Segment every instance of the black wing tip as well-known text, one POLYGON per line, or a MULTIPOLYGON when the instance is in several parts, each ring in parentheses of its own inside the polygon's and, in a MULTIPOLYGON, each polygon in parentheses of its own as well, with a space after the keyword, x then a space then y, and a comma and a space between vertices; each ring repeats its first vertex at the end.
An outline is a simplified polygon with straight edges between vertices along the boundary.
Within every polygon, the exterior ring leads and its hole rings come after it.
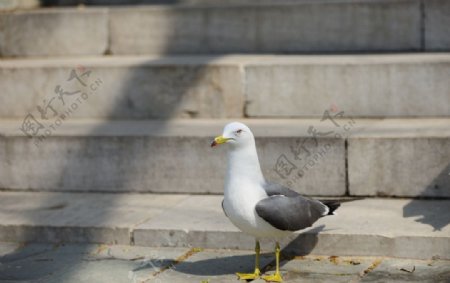
POLYGON ((334 215, 334 211, 338 209, 340 206, 341 205, 339 201, 326 201, 322 203, 327 206, 329 209, 329 211, 327 215, 334 215))

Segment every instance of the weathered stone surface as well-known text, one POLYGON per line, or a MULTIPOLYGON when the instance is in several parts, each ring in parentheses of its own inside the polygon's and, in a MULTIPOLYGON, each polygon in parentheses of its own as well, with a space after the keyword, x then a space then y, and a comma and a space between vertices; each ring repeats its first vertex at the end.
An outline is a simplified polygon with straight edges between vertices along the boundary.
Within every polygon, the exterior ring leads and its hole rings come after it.
MULTIPOLYGON (((200 196, 131 194, 127 195, 115 194, 27 193, 2 192, 1 197, 0 224, 0 241, 79 242, 88 242, 133 243, 139 246, 155 246, 244 249, 250 250, 254 249, 254 239, 244 234, 231 224, 224 214, 221 206, 222 196, 200 196)), ((450 201, 368 199, 343 203, 338 210, 338 215, 322 218, 311 228, 296 233, 283 241, 283 251, 286 255, 299 256, 310 254, 348 256, 388 256, 425 259, 436 258, 449 259, 450 201)), ((262 241, 262 250, 273 252, 273 241, 262 241)))
MULTIPOLYGON (((36 138, 30 139, 18 130, 21 123, 9 124, 15 132, 4 129, 5 137, 0 137, 0 187, 12 189, 22 189, 73 191, 153 192, 202 193, 222 193, 226 168, 226 147, 211 148, 210 144, 214 136, 220 135, 224 126, 228 121, 222 120, 210 121, 197 120, 189 122, 184 121, 98 122, 68 122, 53 130, 49 127, 51 134, 41 141, 36 138)), ((335 138, 317 139, 317 144, 307 131, 312 124, 320 131, 333 128, 317 120, 303 121, 273 121, 272 126, 260 121, 249 121, 249 125, 255 132, 262 169, 269 180, 282 183, 302 193, 310 195, 345 195, 345 148, 343 139, 335 138), (290 146, 299 151, 298 155, 301 160, 296 160, 290 146), (289 159, 290 165, 282 165, 289 159)))
POLYGON ((63 9, 65 10, 54 9, 30 11, 25 12, 23 11, 0 14, 0 56, 7 57, 40 56, 96 55, 100 55, 104 54, 108 46, 108 15, 106 9, 97 8, 95 9, 80 10, 74 9, 63 9))
POLYGON ((362 51, 399 50, 421 50, 420 8, 419 1, 363 1, 341 2, 323 1, 313 2, 280 3, 223 5, 156 7, 147 7, 138 9, 128 8, 111 9, 111 50, 113 54, 186 53, 210 54, 215 53, 272 53, 362 51))
POLYGON ((362 278, 361 282, 424 282, 428 283, 443 282, 441 283, 447 282, 450 277, 450 261, 436 261, 432 260, 426 261, 403 259, 405 260, 389 259, 384 259, 375 269, 362 278))
POLYGON ((349 190, 351 195, 389 196, 428 197, 450 197, 450 137, 436 137, 382 138, 372 137, 350 138, 348 142, 348 156, 349 190))
MULTIPOLYGON (((64 282, 108 282, 112 283, 135 282, 156 282, 160 283, 171 282, 195 283, 204 282, 240 282, 235 275, 235 271, 252 271, 255 256, 252 251, 183 249, 171 248, 150 248, 120 245, 115 246, 76 244, 54 245, 28 244, 6 254, 0 258, 0 280, 5 282, 28 281, 43 281, 51 283, 64 282)), ((429 260, 425 261, 408 259, 322 256, 308 256, 282 261, 280 268, 285 283, 346 282, 446 282, 450 269, 449 261, 441 260, 429 260)), ((272 254, 266 253, 261 255, 261 266, 265 276, 271 273, 268 263, 274 258, 272 254)), ((261 278, 252 282, 265 283, 261 278)), ((6 245, 0 242, 0 251, 6 245)))
POLYGON ((222 248, 231 248, 236 249, 243 248, 242 244, 244 241, 246 249, 251 249, 254 244, 254 239, 241 233, 226 217, 223 212, 221 203, 224 197, 220 196, 213 196, 206 198, 203 196, 190 196, 190 197, 170 210, 166 211, 153 221, 149 221, 137 226, 133 233, 134 239, 136 245, 151 246, 188 246, 207 248, 214 248, 217 243, 222 248), (212 232, 206 237, 201 231, 208 231, 212 232), (241 240, 236 243, 236 236, 241 240), (234 237, 229 237, 231 232, 234 237), (171 222, 166 220, 171 218, 171 222), (147 233, 151 231, 155 233, 147 233))
POLYGON ((19 9, 30 9, 34 8, 39 7, 40 1, 38 0, 2 0, 4 1, 0 1, 0 11, 9 11, 19 9))
MULTIPOLYGON (((337 211, 338 215, 334 217, 326 217, 319 220, 314 227, 325 225, 323 231, 318 234, 317 244, 312 252, 317 254, 355 255, 388 256, 409 258, 428 259, 435 257, 440 257, 448 259, 449 247, 447 243, 450 226, 450 208, 448 201, 424 201, 409 199, 398 200, 382 199, 367 199, 345 203, 337 211)), ((290 245, 301 247, 301 241, 290 245)))
POLYGON ((65 193, 24 193, 4 192, 0 201, 2 209, 1 215, 0 240, 5 241, 66 242, 82 242, 130 244, 131 238, 130 233, 133 226, 151 218, 166 208, 171 206, 186 197, 182 195, 149 195, 145 196, 135 195, 77 194, 65 193))
POLYGON ((370 258, 352 257, 324 256, 307 256, 303 257, 299 257, 292 260, 282 262, 281 270, 287 272, 283 279, 289 282, 335 282, 359 282, 360 274, 370 266, 374 260, 370 258))
MULTIPOLYGON (((206 250, 194 254, 185 260, 175 265, 164 272, 157 275, 148 282, 171 282, 175 283, 190 282, 240 282, 235 274, 237 272, 253 272, 255 259, 253 253, 246 251, 214 250, 206 250)), ((264 267, 272 261, 272 256, 266 254, 262 254, 260 260, 260 266, 264 267)))
MULTIPOLYGON (((196 1, 185 0, 169 5, 147 6, 121 8, 47 9, 4 14, 0 19, 3 29, 0 29, 0 56, 66 56, 113 54, 211 54, 244 53, 359 52, 449 50, 448 35, 448 3, 444 0, 425 1, 423 5, 417 0, 388 1, 384 0, 366 1, 233 1, 196 1)), ((34 7, 40 5, 38 0, 19 1, 8 0, 0 5, 0 11, 34 7)), ((74 5, 78 1, 44 1, 43 4, 74 5)), ((111 4, 106 1, 81 1, 86 5, 111 4)), ((111 1, 116 4, 133 4, 146 3, 141 1, 111 1)), ((161 1, 146 1, 157 5, 161 1)))
MULTIPOLYGON (((211 149, 209 145, 213 137, 221 134, 223 126, 231 120, 220 120, 128 121, 104 122, 69 120, 53 129, 45 124, 50 133, 46 139, 27 138, 19 129, 23 121, 0 122, 0 187, 21 190, 25 189, 75 191, 123 191, 198 193, 222 193, 226 167, 226 146, 211 149)), ((262 169, 267 179, 287 186, 307 195, 344 195, 346 191, 345 141, 347 137, 349 183, 351 195, 383 195, 448 197, 447 178, 445 174, 447 141, 450 136, 450 119, 418 119, 362 120, 345 118, 334 121, 342 127, 335 126, 331 121, 321 121, 317 119, 265 120, 243 120, 255 133, 262 169), (317 138, 317 144, 308 131, 311 127, 321 133, 332 133, 317 138), (391 173, 403 169, 404 178, 399 178, 391 173), (395 164, 404 164, 400 168, 395 164), (424 161, 418 164, 417 159, 424 161)))
POLYGON ((20 243, 14 242, 0 242, 0 258, 8 254, 12 253, 16 250, 20 248, 20 243))
POLYGON ((0 280, 22 281, 43 281, 51 283, 64 282, 142 282, 151 278, 153 273, 157 273, 170 264, 177 258, 185 254, 189 249, 176 249, 152 248, 128 246, 84 245, 45 245, 31 244, 20 248, 0 258, 0 280))
POLYGON ((425 44, 426 50, 439 51, 446 51, 450 50, 450 2, 443 0, 428 0, 424 2, 424 9, 425 7, 424 16, 425 14, 424 23, 425 27, 424 31, 425 35, 425 44))
MULTIPOLYGON (((345 111, 345 115, 355 117, 448 117, 450 110, 449 82, 450 70, 450 54, 418 54, 398 55, 274 56, 241 55, 218 58, 210 56, 156 57, 152 56, 138 57, 115 57, 72 59, 60 59, 6 60, 0 61, 0 84, 2 88, 0 99, 0 118, 21 118, 30 113, 40 117, 37 107, 45 108, 48 104, 61 115, 76 107, 69 116, 78 118, 99 119, 207 118, 280 117, 322 117, 325 110, 332 108, 345 111), (77 81, 73 72, 77 73, 81 82, 77 81)), ((46 116, 56 116, 50 107, 46 116)))
MULTIPOLYGON (((169 58, 153 57, 127 57, 113 58, 106 57, 102 58, 35 60, 9 60, 0 62, 0 84, 3 90, 0 99, 0 118, 21 118, 31 113, 38 117, 42 117, 37 107, 44 108, 48 105, 61 115, 77 118, 123 119, 180 118, 222 118, 243 116, 244 98, 242 79, 238 63, 232 64, 228 62, 215 62, 213 57, 173 57, 169 58), (78 79, 72 75, 77 73, 78 79), (59 95, 62 91, 66 94, 59 95)), ((48 107, 46 117, 53 118, 56 114, 48 107)))
MULTIPOLYGON (((369 199, 345 203, 339 208, 337 216, 321 218, 312 228, 295 234, 282 242, 288 245, 283 249, 286 253, 297 255, 313 254, 334 255, 361 255, 406 257, 427 259, 436 256, 447 258, 450 253, 448 245, 450 214, 449 201, 389 200, 369 199), (418 217, 422 218, 418 221, 414 220, 418 217)), ((199 196, 192 196, 160 216, 138 226, 133 232, 136 245, 186 246, 191 245, 198 247, 217 248, 252 249, 254 244, 252 238, 241 233, 229 223, 223 213, 220 204, 222 196, 210 197, 206 200, 199 196)), ((273 242, 263 242, 263 249, 272 249, 273 242)))
POLYGON ((339 109, 345 111, 345 115, 355 117, 448 117, 450 112, 450 81, 446 78, 450 77, 450 57, 446 54, 429 55, 385 55, 313 57, 295 57, 288 60, 284 58, 276 61, 266 60, 259 63, 250 63, 245 66, 247 103, 246 116, 253 117, 320 117, 326 109, 333 105, 339 109))

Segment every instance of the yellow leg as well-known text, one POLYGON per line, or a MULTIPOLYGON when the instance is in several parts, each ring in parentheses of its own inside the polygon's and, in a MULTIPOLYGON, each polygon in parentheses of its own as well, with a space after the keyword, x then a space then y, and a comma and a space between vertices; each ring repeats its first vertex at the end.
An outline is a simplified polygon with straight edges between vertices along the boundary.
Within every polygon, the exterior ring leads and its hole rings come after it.
POLYGON ((254 273, 236 273, 240 280, 251 280, 259 278, 260 274, 260 268, 259 270, 260 260, 260 244, 258 240, 257 239, 255 246, 255 268, 254 273))
POLYGON ((262 278, 267 281, 270 282, 281 282, 283 281, 279 270, 280 256, 280 247, 278 242, 276 242, 275 257, 276 255, 276 270, 274 274, 272 275, 263 276, 262 278))

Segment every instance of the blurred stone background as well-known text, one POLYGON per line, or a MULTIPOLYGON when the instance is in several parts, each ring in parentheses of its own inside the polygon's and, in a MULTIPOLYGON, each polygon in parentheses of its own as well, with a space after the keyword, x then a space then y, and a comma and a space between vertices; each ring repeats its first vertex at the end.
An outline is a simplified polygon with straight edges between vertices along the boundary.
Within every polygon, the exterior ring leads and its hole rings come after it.
POLYGON ((209 144, 228 121, 239 120, 248 124, 255 133, 263 171, 268 179, 288 186, 303 194, 328 198, 368 197, 369 206, 355 204, 362 215, 380 215, 380 219, 393 219, 381 228, 386 234, 368 228, 365 235, 351 225, 354 206, 348 206, 346 229, 317 237, 317 230, 301 237, 309 240, 304 252, 340 253, 361 250, 363 255, 379 255, 388 251, 391 256, 448 258, 450 172, 450 0, 317 0, 245 0, 63 1, 0 1, 0 186, 4 208, 0 213, 0 241, 89 242, 176 246, 197 245, 215 248, 252 248, 252 241, 227 226, 213 224, 221 216, 219 196, 222 192, 226 161, 226 148, 210 149, 209 144), (338 248, 325 245, 320 239, 332 239, 343 244, 338 248), (139 202, 140 195, 163 202, 139 202), (196 208, 196 202, 207 204, 204 210, 196 208), (223 241, 230 234, 237 244, 223 241), (388 208, 381 205, 386 198, 391 198, 388 208), (381 240, 374 246, 370 237, 381 240), (424 245, 419 251, 409 248, 424 245))

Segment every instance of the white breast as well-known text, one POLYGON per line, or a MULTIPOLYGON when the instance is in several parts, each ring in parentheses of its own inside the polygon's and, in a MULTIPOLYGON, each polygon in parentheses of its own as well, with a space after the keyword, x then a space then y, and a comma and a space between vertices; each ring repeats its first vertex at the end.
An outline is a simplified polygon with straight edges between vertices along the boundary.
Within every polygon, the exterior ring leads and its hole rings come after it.
POLYGON ((242 231, 257 238, 276 237, 282 237, 290 233, 275 228, 257 215, 255 208, 256 204, 261 200, 268 197, 263 187, 265 181, 261 170, 253 138, 249 144, 230 148, 228 155, 228 164, 225 182, 224 199, 224 210, 230 221, 242 231))
POLYGON ((259 239, 268 237, 272 238, 277 237, 283 237, 290 233, 290 232, 277 229, 272 226, 256 214, 255 205, 261 200, 267 197, 267 195, 262 187, 263 186, 256 186, 247 182, 240 182, 240 184, 236 184, 225 189, 224 200, 224 209, 227 216, 233 224, 243 232, 259 239))

